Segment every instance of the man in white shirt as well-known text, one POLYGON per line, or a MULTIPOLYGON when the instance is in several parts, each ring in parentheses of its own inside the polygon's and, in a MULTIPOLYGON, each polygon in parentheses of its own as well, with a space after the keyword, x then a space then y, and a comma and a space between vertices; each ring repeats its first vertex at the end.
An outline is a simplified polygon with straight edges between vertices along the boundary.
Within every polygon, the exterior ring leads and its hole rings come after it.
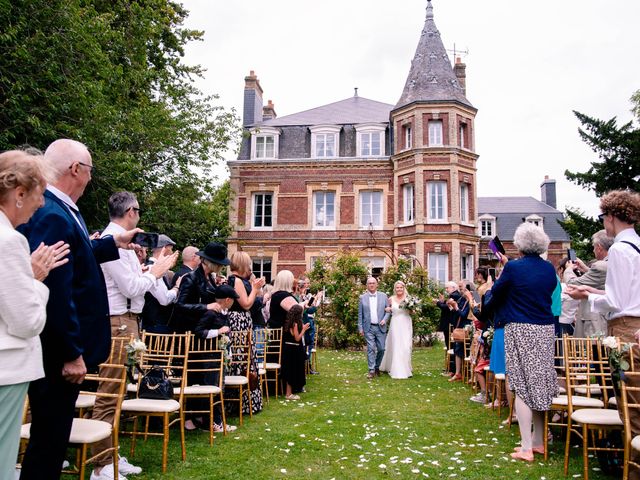
MULTIPOLYGON (((150 291, 162 306, 174 302, 177 295, 177 288, 169 290, 161 277, 174 265, 177 259, 177 253, 170 255, 160 254, 154 263, 144 272, 134 251, 119 249, 120 256, 118 260, 102 264, 108 296, 112 337, 131 337, 138 338, 138 318, 144 306, 144 294, 150 291)), ((110 197, 108 203, 109 216, 111 221, 101 235, 113 235, 136 228, 140 218, 140 208, 136 196, 129 192, 117 192, 110 197)), ((110 455, 104 455, 96 460, 90 480, 112 480, 114 467, 110 455)), ((93 419, 113 423, 115 404, 111 399, 98 398, 91 415, 93 419)), ((126 479, 123 475, 140 473, 142 469, 120 459, 118 467, 121 479, 126 479)), ((92 445, 92 454, 96 455, 112 445, 110 438, 92 445)), ((118 370, 102 369, 100 375, 118 377, 118 370)), ((103 391, 113 388, 114 384, 103 383, 99 388, 103 391)), ((112 359, 113 363, 125 363, 125 359, 112 359)))

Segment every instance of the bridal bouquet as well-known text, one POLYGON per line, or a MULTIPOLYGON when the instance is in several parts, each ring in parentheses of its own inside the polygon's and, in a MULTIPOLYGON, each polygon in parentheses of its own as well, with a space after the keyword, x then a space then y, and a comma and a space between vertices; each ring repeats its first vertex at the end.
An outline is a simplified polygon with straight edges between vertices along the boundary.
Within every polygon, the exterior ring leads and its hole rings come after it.
POLYGON ((129 367, 133 367, 139 360, 140 356, 146 351, 146 346, 144 342, 140 340, 133 340, 125 346, 127 357, 126 365, 129 367))
POLYGON ((629 344, 620 344, 618 338, 611 336, 602 338, 602 345, 609 349, 609 354, 608 358, 611 369, 612 376, 616 383, 620 380, 624 380, 624 372, 630 370, 630 365, 626 358, 623 358, 629 349, 629 344))
POLYGON ((418 320, 422 315, 422 302, 417 296, 407 295, 403 301, 399 305, 400 308, 406 311, 410 315, 413 320, 418 320))

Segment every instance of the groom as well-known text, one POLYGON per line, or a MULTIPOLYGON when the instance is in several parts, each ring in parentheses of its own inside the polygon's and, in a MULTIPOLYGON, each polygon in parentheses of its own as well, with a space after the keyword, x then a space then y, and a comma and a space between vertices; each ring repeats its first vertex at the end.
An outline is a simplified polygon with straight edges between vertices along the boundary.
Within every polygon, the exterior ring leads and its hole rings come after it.
POLYGON ((388 299, 386 294, 377 291, 378 281, 373 277, 367 278, 367 292, 360 296, 358 308, 358 330, 361 336, 365 337, 367 344, 368 370, 367 378, 371 379, 376 375, 380 375, 379 369, 384 353, 387 328, 386 322, 390 315, 385 309, 388 305, 388 299))

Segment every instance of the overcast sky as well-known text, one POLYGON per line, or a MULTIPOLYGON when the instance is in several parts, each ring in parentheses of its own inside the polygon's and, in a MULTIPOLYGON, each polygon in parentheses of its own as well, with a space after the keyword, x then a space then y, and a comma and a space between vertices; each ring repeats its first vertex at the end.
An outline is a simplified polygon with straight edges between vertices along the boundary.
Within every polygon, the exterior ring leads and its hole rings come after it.
MULTIPOLYGON (((469 51, 462 59, 467 65, 467 97, 478 110, 475 126, 479 196, 519 195, 540 198, 540 184, 546 174, 557 181, 558 207, 573 206, 597 215, 598 202, 594 194, 583 190, 564 179, 564 170, 585 171, 597 157, 580 139, 572 109, 604 120, 616 116, 621 124, 631 120, 629 96, 640 87, 639 36, 640 0, 564 0, 560 1, 466 0, 433 0, 435 21, 446 48, 469 51)), ((204 41, 189 45, 185 62, 206 67, 206 78, 197 84, 206 93, 220 95, 220 105, 242 112, 244 78, 252 69, 258 75, 266 101, 271 98, 280 117, 351 97, 356 86, 360 96, 395 105, 401 94, 425 19, 426 0, 324 0, 320 2, 305 0, 182 0, 191 14, 186 26, 205 31, 204 41)))

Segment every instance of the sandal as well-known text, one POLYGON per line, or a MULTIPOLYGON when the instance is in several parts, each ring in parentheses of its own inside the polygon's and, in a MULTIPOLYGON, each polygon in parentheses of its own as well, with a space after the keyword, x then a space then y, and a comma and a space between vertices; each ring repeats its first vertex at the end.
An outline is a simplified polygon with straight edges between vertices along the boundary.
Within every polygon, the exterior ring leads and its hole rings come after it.
POLYGON ((299 396, 295 394, 290 394, 292 395, 285 396, 286 400, 300 400, 300 396, 299 396))
MULTIPOLYGON (((537 447, 532 447, 532 451, 535 455, 536 453, 539 454, 544 455, 544 446, 541 446, 537 447)), ((513 448, 515 452, 520 452, 522 447, 518 446, 513 448)))
POLYGON ((529 462, 533 462, 534 460, 534 456, 533 451, 526 452, 521 450, 510 454, 512 459, 519 460, 529 462))

